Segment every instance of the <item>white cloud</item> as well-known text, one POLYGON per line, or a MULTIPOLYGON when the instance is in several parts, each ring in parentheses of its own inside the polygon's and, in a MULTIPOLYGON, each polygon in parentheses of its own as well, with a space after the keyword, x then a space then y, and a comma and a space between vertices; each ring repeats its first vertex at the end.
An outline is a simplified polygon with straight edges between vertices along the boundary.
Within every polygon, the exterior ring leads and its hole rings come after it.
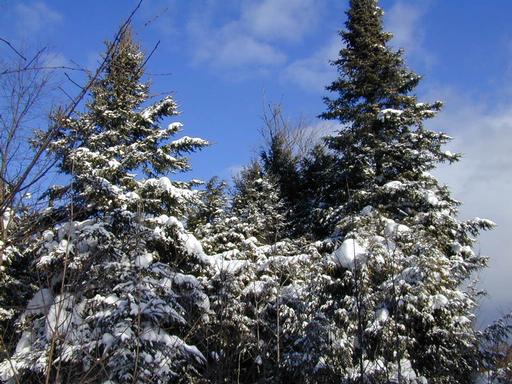
POLYGON ((293 82, 305 90, 313 92, 321 92, 332 80, 336 78, 336 69, 330 64, 330 60, 335 59, 338 55, 341 48, 341 42, 339 37, 334 37, 329 43, 309 57, 299 59, 290 63, 284 70, 284 79, 293 82))
POLYGON ((196 62, 209 64, 218 69, 232 69, 237 68, 253 72, 255 68, 260 69, 276 67, 286 64, 287 56, 278 44, 296 42, 307 33, 318 18, 318 9, 312 0, 266 0, 260 3, 244 2, 240 10, 239 17, 218 26, 214 25, 216 11, 209 7, 190 22, 188 28, 191 37, 196 62))
POLYGON ((41 31, 51 25, 63 21, 63 16, 59 13, 51 9, 45 4, 41 2, 28 3, 20 3, 16 5, 15 11, 18 22, 18 28, 21 33, 28 35, 41 31))
POLYGON ((262 42, 247 34, 239 33, 237 24, 229 24, 218 30, 212 30, 208 31, 200 28, 195 28, 194 32, 198 44, 196 52, 196 60, 200 62, 206 62, 216 68, 235 68, 243 66, 253 67, 258 66, 268 66, 279 65, 286 61, 286 56, 278 50, 268 43, 262 42))
POLYGON ((404 49, 407 57, 416 59, 428 66, 435 62, 434 56, 424 48, 423 44, 425 32, 421 24, 422 17, 428 9, 428 2, 417 3, 407 2, 403 0, 398 0, 385 14, 385 29, 393 33, 394 37, 391 41, 392 46, 404 49))
POLYGON ((208 29, 197 24, 193 25, 189 25, 189 31, 191 31, 194 43, 194 58, 197 63, 205 63, 217 69, 230 69, 244 67, 252 69, 256 67, 270 67, 282 64, 286 61, 286 56, 281 51, 270 44, 260 41, 248 34, 240 32, 236 24, 230 24, 218 29, 212 28, 208 29))
POLYGON ((260 42, 249 36, 240 35, 225 41, 225 44, 221 46, 219 51, 216 56, 216 62, 227 67, 232 66, 250 65, 257 62, 260 65, 273 65, 282 64, 286 59, 285 55, 270 45, 260 42))
POLYGON ((45 67, 53 67, 68 66, 72 66, 72 64, 62 53, 58 52, 49 52, 45 54, 44 54, 42 58, 44 68, 45 67))
POLYGON ((318 20, 318 9, 319 5, 312 0, 265 0, 261 2, 252 2, 244 9, 242 17, 242 22, 253 35, 263 39, 279 41, 296 41, 305 35, 318 20))
POLYGON ((449 166, 441 166, 435 174, 450 187, 456 199, 462 202, 461 216, 465 218, 478 217, 488 218, 499 224, 495 230, 483 233, 479 238, 477 248, 483 255, 490 256, 490 267, 480 274, 481 286, 488 291, 489 297, 483 304, 480 314, 480 322, 485 323, 497 317, 502 309, 512 309, 510 272, 512 268, 512 207, 509 200, 512 195, 512 134, 512 105, 503 105, 498 107, 486 108, 469 99, 461 97, 453 91, 439 88, 437 93, 446 101, 447 110, 431 123, 434 127, 443 127, 455 139, 447 146, 451 151, 462 152, 464 156, 460 162, 449 166))

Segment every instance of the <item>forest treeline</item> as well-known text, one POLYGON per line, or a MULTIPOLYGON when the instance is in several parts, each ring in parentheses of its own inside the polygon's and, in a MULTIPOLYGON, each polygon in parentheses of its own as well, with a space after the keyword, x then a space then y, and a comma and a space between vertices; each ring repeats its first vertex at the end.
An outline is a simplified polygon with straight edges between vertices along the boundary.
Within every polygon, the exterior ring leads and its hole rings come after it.
POLYGON ((383 30, 383 13, 376 0, 351 0, 344 29, 339 33, 343 48, 332 62, 339 74, 327 88, 326 107, 319 117, 339 123, 340 130, 315 141, 287 120, 279 106, 269 108, 264 118, 264 144, 259 155, 231 183, 215 177, 205 183, 176 181, 170 174, 190 170, 189 155, 210 145, 206 140, 182 135, 176 102, 170 95, 155 102, 143 73, 148 58, 132 37, 129 18, 106 48, 100 65, 70 104, 52 111, 48 130, 35 133, 29 142, 16 146, 17 134, 48 81, 45 71, 35 71, 36 63, 26 63, 15 70, 0 72, 4 96, 10 96, 2 112, 0 205, 2 216, 0 223, 0 381, 7 383, 410 383, 511 383, 510 314, 483 330, 475 328, 475 312, 481 294, 473 278, 489 261, 473 249, 479 232, 495 226, 489 219, 458 219, 459 203, 431 173, 439 164, 457 162, 461 156, 442 149, 451 138, 424 125, 442 109, 442 103, 419 100, 414 92, 421 78, 405 65, 403 51, 390 47, 391 34, 383 30), (47 186, 45 175, 54 169, 67 184, 47 186), (16 163, 16 151, 29 151, 31 161, 16 163), (26 203, 31 191, 38 204, 26 203))

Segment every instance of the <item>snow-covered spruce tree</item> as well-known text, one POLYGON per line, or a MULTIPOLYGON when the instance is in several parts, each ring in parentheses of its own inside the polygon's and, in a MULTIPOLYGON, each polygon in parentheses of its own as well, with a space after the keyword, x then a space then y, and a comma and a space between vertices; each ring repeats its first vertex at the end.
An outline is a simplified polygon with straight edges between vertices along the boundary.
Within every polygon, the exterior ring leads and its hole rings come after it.
POLYGON ((217 176, 213 176, 205 185, 204 190, 200 191, 200 204, 192 208, 187 221, 187 229, 192 232, 196 231, 201 232, 205 225, 211 225, 217 222, 225 216, 226 211, 228 204, 228 197, 226 192, 227 184, 224 180, 220 180, 217 176))
POLYGON ((322 283, 318 294, 321 298, 322 329, 327 329, 321 366, 323 371, 346 382, 388 382, 469 383, 478 365, 477 339, 472 325, 475 296, 467 287, 472 273, 486 265, 486 258, 477 255, 471 248, 479 231, 493 227, 492 222, 480 219, 461 221, 456 217, 459 203, 451 198, 448 188, 440 184, 429 172, 439 163, 457 161, 459 156, 443 150, 442 146, 450 140, 449 136, 425 128, 424 120, 435 116, 442 103, 419 103, 413 91, 421 78, 406 68, 401 50, 395 51, 388 46, 392 35, 382 30, 382 12, 376 0, 351 0, 345 29, 340 33, 345 45, 334 63, 340 76, 327 88, 337 96, 326 100, 327 110, 321 117, 338 120, 344 126, 338 134, 327 138, 328 147, 337 157, 337 172, 332 174, 332 182, 338 187, 340 205, 331 207, 332 237, 336 244, 335 250, 326 258, 325 273, 316 280, 322 283))
POLYGON ((272 244, 285 236, 285 206, 279 193, 279 188, 263 170, 258 161, 253 161, 234 179, 235 189, 231 203, 227 210, 212 222, 198 228, 196 235, 201 240, 206 253, 213 254, 243 248, 249 243, 260 245, 272 244))
POLYGON ((247 227, 244 232, 254 237, 262 244, 272 244, 284 237, 284 204, 278 188, 271 179, 264 171, 258 162, 253 161, 249 166, 245 168, 235 180, 235 187, 236 191, 233 201, 233 209, 234 213, 247 227))
POLYGON ((304 248, 308 245, 304 242, 284 239, 281 231, 284 226, 283 205, 278 189, 258 162, 252 162, 235 181, 235 190, 231 205, 227 211, 205 226, 199 226, 196 234, 201 240, 214 266, 213 273, 207 280, 207 289, 212 309, 216 315, 203 329, 210 364, 206 370, 207 378, 212 382, 238 382, 243 383, 266 382, 286 382, 290 370, 295 374, 302 361, 295 356, 294 342, 299 336, 306 301, 303 288, 306 284, 311 258, 304 248), (286 369, 292 359, 294 364, 291 370, 286 369))
POLYGON ((193 237, 187 235, 178 219, 195 199, 195 194, 186 183, 171 182, 163 173, 188 169, 188 160, 181 155, 208 145, 204 140, 187 137, 171 140, 182 124, 174 122, 164 129, 159 126, 161 119, 177 115, 177 106, 171 97, 146 107, 142 104, 148 100, 148 85, 140 82, 143 70, 144 57, 128 30, 124 30, 119 41, 109 44, 105 71, 92 87, 87 110, 76 118, 61 119, 61 136, 51 144, 51 150, 59 157, 61 171, 70 176, 71 183, 67 189, 67 200, 55 205, 55 210, 67 209, 69 216, 64 223, 47 229, 33 244, 32 253, 42 286, 29 303, 18 322, 22 332, 14 354, 0 366, 0 379, 26 383, 37 382, 142 383, 190 382, 196 367, 204 361, 203 355, 193 344, 191 329, 209 314, 208 301, 193 273, 198 264, 193 256, 198 254, 193 237))
POLYGON ((240 243, 238 248, 210 256, 215 267, 213 275, 207 279, 207 286, 212 309, 216 315, 207 325, 204 339, 208 342, 207 348, 212 364, 207 371, 207 377, 212 382, 268 383, 287 382, 292 378, 302 379, 302 365, 307 354, 302 353, 305 348, 303 326, 307 319, 307 308, 310 298, 307 289, 307 282, 314 278, 311 272, 311 263, 320 263, 321 256, 314 247, 302 241, 285 239, 276 243, 260 245, 255 238, 250 238, 240 243))

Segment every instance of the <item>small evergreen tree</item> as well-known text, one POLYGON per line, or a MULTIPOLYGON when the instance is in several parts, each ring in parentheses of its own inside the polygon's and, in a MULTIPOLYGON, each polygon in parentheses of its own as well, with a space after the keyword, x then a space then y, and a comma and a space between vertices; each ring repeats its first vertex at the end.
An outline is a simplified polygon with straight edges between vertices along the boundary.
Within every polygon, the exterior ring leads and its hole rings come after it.
POLYGON ((148 100, 148 85, 140 82, 143 71, 144 55, 133 41, 129 30, 124 30, 119 41, 110 44, 105 73, 93 84, 87 110, 76 118, 60 119, 61 133, 50 147, 60 160, 60 170, 71 177, 71 184, 65 189, 68 199, 51 208, 58 218, 61 211, 67 211, 68 219, 47 229, 35 241, 31 249, 42 286, 29 303, 19 322, 22 333, 13 356, 0 366, 0 377, 26 383, 39 382, 44 378, 49 382, 119 382, 148 383, 189 382, 197 366, 205 361, 190 337, 191 328, 209 314, 208 300, 194 274, 198 267, 196 241, 187 234, 178 220, 197 197, 187 183, 171 182, 163 173, 188 169, 188 160, 181 154, 194 151, 207 145, 206 141, 185 136, 176 140, 170 139, 181 127, 180 123, 173 122, 166 128, 160 128, 161 119, 177 115, 177 106, 170 96, 145 108, 141 105, 148 100))
POLYGON ((283 238, 285 233, 285 204, 280 196, 279 187, 258 162, 254 161, 235 179, 235 188, 231 205, 228 210, 210 224, 198 228, 197 234, 216 266, 211 277, 207 279, 207 287, 212 309, 216 314, 204 331, 207 347, 212 364, 207 371, 207 378, 213 382, 284 382, 297 367, 287 370, 288 361, 293 360, 295 364, 301 364, 294 355, 295 349, 293 345, 298 335, 306 300, 303 289, 309 269, 310 257, 300 252, 304 245, 301 241, 291 241, 283 238))
POLYGON ((254 161, 243 170, 238 178, 235 179, 235 187, 236 191, 233 200, 233 213, 248 227, 244 232, 250 236, 254 237, 262 244, 272 244, 283 238, 285 233, 284 228, 285 219, 284 214, 284 203, 279 193, 279 189, 265 173, 258 162, 254 161))
POLYGON ((200 205, 194 208, 190 214, 187 223, 188 230, 192 232, 197 231, 201 232, 206 225, 210 226, 219 221, 225 214, 228 203, 228 197, 226 193, 227 183, 215 176, 210 179, 206 184, 204 189, 200 194, 200 205))
POLYGON ((423 124, 424 120, 434 117, 442 103, 419 103, 412 92, 421 78, 405 67, 401 50, 395 51, 387 46, 392 35, 382 30, 382 12, 376 0, 351 0, 345 31, 340 32, 345 45, 334 64, 340 75, 327 89, 338 94, 334 99, 326 98, 327 110, 321 117, 338 120, 344 126, 338 134, 327 138, 328 147, 337 157, 331 181, 338 193, 338 205, 330 207, 330 216, 324 219, 330 223, 336 248, 326 259, 325 281, 318 295, 322 297, 322 311, 326 317, 325 326, 329 336, 327 345, 318 347, 323 351, 324 371, 343 378, 343 382, 390 382, 469 383, 476 369, 478 359, 477 342, 472 324, 475 295, 464 287, 473 272, 485 266, 487 259, 474 253, 471 247, 479 230, 491 228, 493 223, 480 219, 461 221, 456 218, 458 203, 450 197, 449 190, 428 173, 440 162, 458 160, 459 156, 442 150, 442 146, 451 139, 446 135, 426 129, 423 124))
POLYGON ((478 379, 483 383, 494 384, 509 383, 512 379, 512 347, 510 340, 512 333, 512 312, 501 317, 483 330, 479 332, 479 348, 481 355, 481 365, 478 379))
POLYGON ((263 120, 264 125, 261 132, 265 142, 260 154, 261 162, 265 174, 278 186, 281 197, 285 206, 287 222, 292 222, 294 218, 300 188, 299 183, 299 164, 300 154, 297 154, 301 145, 301 123, 293 124, 284 117, 281 106, 276 105, 271 107, 264 113, 263 120))
POLYGON ((201 241, 207 253, 218 253, 230 250, 244 250, 249 244, 260 245, 272 244, 285 237, 286 233, 285 205, 280 196, 278 186, 267 176, 258 162, 254 161, 246 167, 234 181, 235 186, 231 206, 215 221, 199 228, 196 234, 201 241))
POLYGON ((215 261, 214 275, 207 279, 207 286, 212 309, 216 315, 206 327, 205 336, 212 359, 212 363, 207 372, 208 379, 212 382, 268 383, 287 382, 293 379, 302 382, 303 374, 304 356, 308 356, 303 326, 307 319, 307 309, 312 298, 307 289, 308 282, 315 278, 310 265, 319 262, 320 254, 310 245, 302 241, 285 239, 273 244, 260 244, 252 238, 243 241, 238 248, 211 256, 215 261))

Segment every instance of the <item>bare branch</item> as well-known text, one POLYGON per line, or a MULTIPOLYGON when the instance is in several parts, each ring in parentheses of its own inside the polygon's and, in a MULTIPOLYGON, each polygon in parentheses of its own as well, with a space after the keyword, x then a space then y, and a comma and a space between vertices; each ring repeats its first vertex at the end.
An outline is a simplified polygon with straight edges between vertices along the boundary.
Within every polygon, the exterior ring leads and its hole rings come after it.
POLYGON ((173 74, 172 72, 169 72, 165 73, 146 73, 147 76, 172 76, 173 74))
POLYGON ((58 89, 66 96, 67 96, 70 101, 73 101, 72 95, 71 97, 63 88, 59 86, 58 89))
POLYGON ((154 47, 150 53, 146 58, 142 64, 141 65, 138 72, 142 71, 146 64, 152 56, 157 49, 160 43, 160 40, 159 40, 154 47))
POLYGON ((65 76, 69 81, 80 89, 83 89, 83 86, 80 85, 72 79, 71 78, 67 73, 64 73, 65 76))
POLYGON ((59 70, 57 69, 67 70, 78 71, 87 73, 90 72, 83 68, 66 66, 35 66, 33 67, 27 67, 15 69, 7 69, 2 72, 0 72, 0 75, 4 75, 22 72, 29 71, 51 70, 59 70))
POLYGON ((4 42, 6 44, 21 58, 25 61, 27 60, 11 43, 7 40, 5 39, 0 37, 0 41, 4 42))
POLYGON ((28 69, 32 64, 33 63, 38 60, 43 51, 46 50, 47 47, 44 47, 40 49, 33 57, 25 66, 24 69, 28 69))
POLYGON ((162 10, 162 11, 146 21, 144 24, 144 27, 146 27, 155 21, 163 15, 168 11, 168 7, 162 10))

